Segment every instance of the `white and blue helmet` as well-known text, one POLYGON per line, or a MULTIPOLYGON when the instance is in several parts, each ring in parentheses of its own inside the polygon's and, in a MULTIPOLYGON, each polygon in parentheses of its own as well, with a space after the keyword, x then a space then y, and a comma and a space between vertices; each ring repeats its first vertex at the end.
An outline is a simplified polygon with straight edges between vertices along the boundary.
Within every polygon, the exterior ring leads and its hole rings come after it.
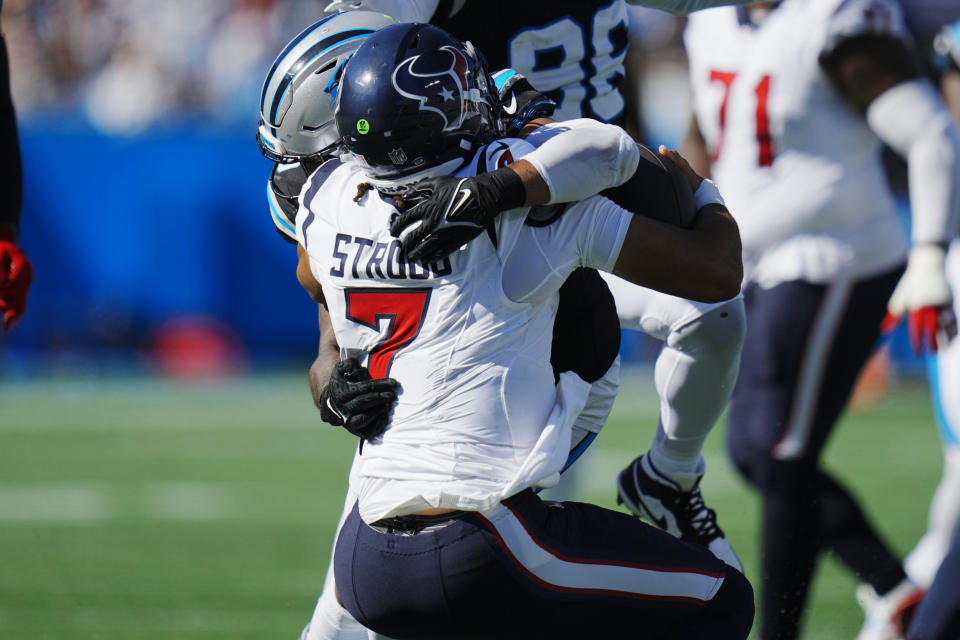
POLYGON ((322 157, 339 139, 333 120, 333 105, 340 74, 345 63, 367 36, 397 21, 383 14, 367 11, 351 11, 327 17, 315 23, 302 32, 285 47, 270 69, 264 82, 260 103, 261 116, 257 136, 262 153, 275 162, 288 163, 322 157))

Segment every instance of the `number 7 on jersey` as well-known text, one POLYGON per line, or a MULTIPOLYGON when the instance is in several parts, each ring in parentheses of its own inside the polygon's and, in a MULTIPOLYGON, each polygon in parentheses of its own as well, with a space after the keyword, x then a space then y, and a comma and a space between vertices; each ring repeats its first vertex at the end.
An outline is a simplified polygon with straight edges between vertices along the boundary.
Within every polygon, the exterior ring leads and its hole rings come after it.
POLYGON ((345 290, 346 317, 350 320, 379 332, 381 320, 388 320, 387 337, 370 352, 368 368, 372 377, 376 379, 387 377, 395 354, 414 340, 421 330, 429 303, 431 288, 394 289, 381 288, 349 288, 345 290))

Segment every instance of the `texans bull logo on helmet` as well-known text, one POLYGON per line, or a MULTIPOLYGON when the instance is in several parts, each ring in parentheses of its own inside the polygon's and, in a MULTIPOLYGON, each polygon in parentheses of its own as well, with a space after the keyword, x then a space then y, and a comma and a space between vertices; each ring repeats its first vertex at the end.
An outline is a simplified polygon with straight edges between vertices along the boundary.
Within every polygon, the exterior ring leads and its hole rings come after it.
MULTIPOLYGON (((449 61, 445 68, 428 69, 429 61, 422 61, 419 55, 406 59, 398 65, 393 74, 392 81, 394 87, 402 96, 419 101, 419 110, 434 112, 442 118, 444 123, 443 131, 454 130, 460 126, 466 111, 466 104, 470 96, 467 77, 468 63, 464 55, 454 47, 447 45, 439 49, 450 54, 449 61), (440 83, 440 91, 436 89, 435 83, 440 83)), ((432 61, 440 59, 436 57, 432 61)))

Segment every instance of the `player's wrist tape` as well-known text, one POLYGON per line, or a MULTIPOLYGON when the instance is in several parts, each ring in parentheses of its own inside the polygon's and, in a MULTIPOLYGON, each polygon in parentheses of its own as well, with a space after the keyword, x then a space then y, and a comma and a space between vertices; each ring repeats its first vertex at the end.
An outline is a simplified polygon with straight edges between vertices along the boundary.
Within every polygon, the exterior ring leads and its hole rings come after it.
POLYGON ((526 189, 522 179, 517 172, 508 167, 503 167, 494 171, 476 176, 477 194, 478 202, 484 211, 493 214, 523 206, 526 200, 526 189))
POLYGON ((698 210, 708 204, 717 204, 725 206, 724 200, 715 184, 710 179, 703 179, 698 189, 694 194, 695 205, 698 210))

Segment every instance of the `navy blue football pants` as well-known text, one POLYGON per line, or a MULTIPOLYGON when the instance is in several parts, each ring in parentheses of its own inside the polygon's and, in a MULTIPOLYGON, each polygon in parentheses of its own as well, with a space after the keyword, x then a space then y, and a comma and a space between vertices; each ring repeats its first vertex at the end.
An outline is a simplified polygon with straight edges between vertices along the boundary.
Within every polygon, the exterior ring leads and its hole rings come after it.
POLYGON ((823 549, 835 553, 858 577, 872 584, 879 593, 885 593, 905 576, 900 563, 871 527, 854 498, 820 466, 820 453, 850 396, 859 373, 875 346, 888 300, 903 270, 898 268, 879 276, 858 281, 839 281, 825 286, 795 280, 764 290, 753 284, 745 292, 747 330, 738 380, 731 401, 728 448, 735 465, 762 494, 763 560, 760 637, 764 640, 792 640, 798 635, 801 616, 818 553, 823 549))
POLYGON ((960 637, 960 533, 956 533, 953 538, 950 550, 943 561, 929 590, 917 609, 906 635, 906 640, 955 640, 960 637))
POLYGON ((363 523, 355 507, 345 522, 336 544, 334 566, 339 595, 346 609, 363 625, 393 639, 589 638, 606 637, 724 640, 747 638, 753 620, 753 593, 745 577, 701 547, 680 541, 628 515, 587 504, 545 502, 527 489, 486 513, 472 513, 437 530, 413 535, 392 534, 363 523))

